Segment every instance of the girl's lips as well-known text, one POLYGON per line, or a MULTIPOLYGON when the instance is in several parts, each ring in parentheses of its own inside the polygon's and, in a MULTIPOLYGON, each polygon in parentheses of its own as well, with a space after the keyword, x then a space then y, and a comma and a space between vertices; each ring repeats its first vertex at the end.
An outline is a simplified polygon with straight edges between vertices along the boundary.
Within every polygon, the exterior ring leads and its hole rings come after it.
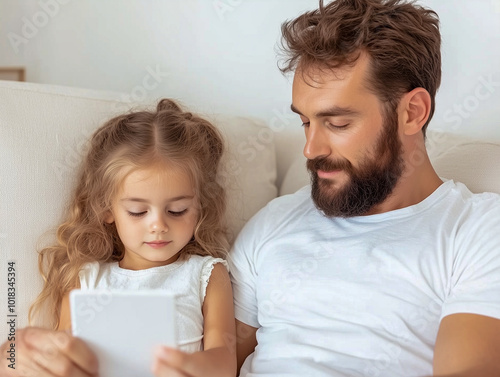
POLYGON ((169 244, 172 241, 153 241, 151 242, 146 242, 146 244, 153 248, 158 249, 156 248, 161 248, 169 244))

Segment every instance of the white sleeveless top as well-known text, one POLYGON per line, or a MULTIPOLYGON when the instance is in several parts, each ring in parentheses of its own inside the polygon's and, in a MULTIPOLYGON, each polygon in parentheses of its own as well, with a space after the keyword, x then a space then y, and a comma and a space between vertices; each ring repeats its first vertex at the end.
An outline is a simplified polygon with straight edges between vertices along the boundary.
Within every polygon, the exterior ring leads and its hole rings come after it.
POLYGON ((186 352, 195 352, 203 349, 203 319, 202 308, 209 279, 213 268, 216 263, 222 263, 227 269, 227 263, 223 259, 204 256, 192 255, 186 260, 178 260, 168 265, 141 270, 130 270, 119 267, 118 262, 101 264, 97 262, 85 264, 79 272, 81 290, 104 289, 122 290, 159 289, 167 291, 176 296, 177 321, 177 336, 179 349, 186 352))

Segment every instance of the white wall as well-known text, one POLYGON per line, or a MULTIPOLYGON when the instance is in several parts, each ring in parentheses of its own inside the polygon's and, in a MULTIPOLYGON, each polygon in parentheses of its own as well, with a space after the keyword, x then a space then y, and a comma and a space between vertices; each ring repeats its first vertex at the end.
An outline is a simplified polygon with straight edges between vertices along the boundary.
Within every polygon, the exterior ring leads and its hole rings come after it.
MULTIPOLYGON (((283 77, 276 66, 276 43, 279 39, 281 22, 317 5, 315 0, 39 0, 0 0, 0 65, 26 65, 28 81, 119 91, 138 97, 158 98, 164 96, 176 97, 197 111, 221 111, 259 116, 269 122, 275 119, 291 127, 300 126, 299 120, 289 113, 291 80, 283 77)), ((443 82, 437 99, 438 109, 431 127, 488 139, 500 139, 500 0, 421 0, 422 4, 429 6, 441 15, 443 41, 443 82)))

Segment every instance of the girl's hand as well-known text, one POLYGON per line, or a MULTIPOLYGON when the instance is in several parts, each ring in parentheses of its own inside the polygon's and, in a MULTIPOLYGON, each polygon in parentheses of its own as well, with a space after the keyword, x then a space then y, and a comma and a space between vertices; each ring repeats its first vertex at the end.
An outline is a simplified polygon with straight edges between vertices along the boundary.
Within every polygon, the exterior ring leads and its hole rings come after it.
POLYGON ((0 346, 0 377, 20 376, 25 377, 84 377, 97 376, 98 366, 96 357, 83 341, 65 332, 32 327, 17 329, 15 342, 8 341, 0 346), (13 348, 14 360, 8 360, 11 348, 13 348), (13 347, 10 343, 15 343, 13 347))
POLYGON ((153 374, 157 377, 195 377, 200 374, 195 360, 193 360, 193 354, 189 354, 169 347, 162 346, 158 347, 154 355, 154 360, 152 368, 153 374))
POLYGON ((188 353, 172 348, 162 346, 157 348, 154 357, 154 361, 151 370, 156 377, 235 377, 236 371, 230 366, 223 364, 227 359, 228 350, 224 348, 218 348, 192 353, 188 353))

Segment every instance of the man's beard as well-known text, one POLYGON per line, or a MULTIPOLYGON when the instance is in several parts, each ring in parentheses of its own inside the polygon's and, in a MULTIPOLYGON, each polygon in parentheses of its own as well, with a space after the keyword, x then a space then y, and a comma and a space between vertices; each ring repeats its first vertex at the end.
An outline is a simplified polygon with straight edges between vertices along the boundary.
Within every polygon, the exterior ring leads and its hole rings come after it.
POLYGON ((392 192, 404 170, 404 162, 402 158, 403 147, 399 139, 397 114, 394 110, 391 115, 384 117, 384 127, 376 142, 374 157, 366 156, 358 168, 354 168, 347 159, 332 161, 325 158, 318 158, 307 161, 307 167, 311 174, 312 192, 312 197, 316 207, 328 217, 350 217, 363 215, 367 213, 375 206, 383 202, 392 192), (333 183, 326 179, 318 178, 317 170, 327 171, 340 170, 346 173, 350 179, 343 188, 334 188, 333 183))

